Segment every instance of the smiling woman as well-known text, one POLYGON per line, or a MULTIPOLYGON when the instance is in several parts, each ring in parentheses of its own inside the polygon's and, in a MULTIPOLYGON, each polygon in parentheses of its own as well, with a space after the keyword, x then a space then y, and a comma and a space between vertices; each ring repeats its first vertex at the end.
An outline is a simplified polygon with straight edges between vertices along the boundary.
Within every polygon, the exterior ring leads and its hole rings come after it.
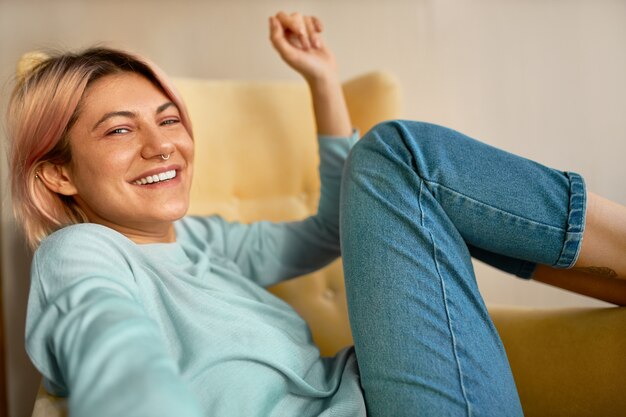
POLYGON ((158 86, 140 74, 124 72, 103 77, 91 83, 83 96, 78 117, 67 133, 73 160, 62 166, 48 162, 39 163, 38 176, 47 188, 61 195, 74 198, 79 209, 86 215, 90 222, 104 225, 118 231, 137 243, 174 241, 173 221, 183 217, 188 207, 193 165, 193 142, 181 119, 180 111, 158 86))
POLYGON ((219 415, 331 415, 364 415, 364 406, 352 350, 345 350, 330 361, 321 358, 304 321, 290 308, 262 287, 318 269, 338 257, 338 199, 341 168, 351 146, 355 142, 332 55, 320 39, 321 25, 316 18, 281 13, 270 19, 273 43, 290 64, 305 76, 310 86, 316 109, 323 193, 318 214, 298 222, 242 224, 226 222, 218 216, 199 218, 186 217, 193 166, 194 144, 186 108, 171 85, 153 64, 127 53, 103 48, 37 59, 25 68, 11 99, 9 118, 12 142, 12 178, 15 212, 34 251, 26 331, 28 353, 51 393, 68 397, 72 416, 200 416, 209 412, 219 415))
POLYGON ((626 304, 626 209, 588 192, 581 174, 556 170, 487 145, 445 127, 410 121, 388 121, 373 128, 357 143, 338 78, 334 55, 321 39, 322 26, 317 17, 280 13, 270 18, 270 40, 284 61, 304 77, 311 93, 318 136, 321 189, 317 213, 297 222, 230 223, 218 216, 187 216, 194 152, 191 127, 184 105, 164 76, 144 60, 120 51, 101 49, 46 58, 25 70, 11 99, 9 117, 15 211, 35 252, 32 268, 26 332, 28 352, 51 393, 68 397, 71 416, 265 416, 338 417, 444 415, 521 416, 523 411, 504 348, 478 290, 471 262, 471 255, 522 278, 535 278, 621 304, 626 304), (354 346, 323 359, 304 320, 293 309, 264 289, 276 283, 320 269, 342 254, 354 346), (580 268, 552 275, 552 269, 580 268))
MULTIPOLYGON (((21 77, 11 99, 7 121, 8 136, 12 138, 11 166, 13 199, 17 218, 22 224, 31 247, 36 247, 46 235, 66 225, 91 221, 133 233, 143 220, 116 222, 120 220, 120 210, 131 217, 133 209, 145 208, 146 193, 138 191, 132 180, 172 170, 183 170, 192 163, 193 153, 190 122, 184 104, 169 81, 151 64, 127 53, 100 48, 86 51, 81 54, 68 54, 52 59, 36 54, 22 70, 21 77), (176 168, 171 162, 165 168, 160 155, 178 152, 176 168), (104 200, 115 205, 105 210, 100 205, 104 200), (140 163, 134 160, 138 154, 147 157, 140 163), (132 198, 126 197, 133 190, 132 198)), ((169 198, 170 217, 176 213, 180 218, 187 209, 183 191, 175 198, 169 198)), ((191 180, 191 170, 187 170, 179 186, 188 190, 191 180)), ((147 229, 146 233, 167 234, 171 240, 171 224, 166 230, 147 229)), ((137 239, 142 240, 142 228, 137 231, 137 239)))

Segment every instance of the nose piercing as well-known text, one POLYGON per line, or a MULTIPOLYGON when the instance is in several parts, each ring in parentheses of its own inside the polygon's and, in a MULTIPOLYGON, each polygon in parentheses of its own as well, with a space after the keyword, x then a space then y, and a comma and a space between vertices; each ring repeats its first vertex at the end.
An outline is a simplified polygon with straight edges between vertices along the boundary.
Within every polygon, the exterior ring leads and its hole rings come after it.
POLYGON ((168 160, 170 158, 171 154, 166 154, 168 155, 162 154, 159 156, 164 160, 168 160))

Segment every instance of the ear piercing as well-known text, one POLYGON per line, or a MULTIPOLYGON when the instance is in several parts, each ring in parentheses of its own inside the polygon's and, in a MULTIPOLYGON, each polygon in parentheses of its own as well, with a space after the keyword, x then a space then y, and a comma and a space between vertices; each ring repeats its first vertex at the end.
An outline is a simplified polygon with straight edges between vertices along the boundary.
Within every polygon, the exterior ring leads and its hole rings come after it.
POLYGON ((162 154, 159 156, 164 160, 168 160, 170 158, 171 154, 166 154, 168 155, 162 154))

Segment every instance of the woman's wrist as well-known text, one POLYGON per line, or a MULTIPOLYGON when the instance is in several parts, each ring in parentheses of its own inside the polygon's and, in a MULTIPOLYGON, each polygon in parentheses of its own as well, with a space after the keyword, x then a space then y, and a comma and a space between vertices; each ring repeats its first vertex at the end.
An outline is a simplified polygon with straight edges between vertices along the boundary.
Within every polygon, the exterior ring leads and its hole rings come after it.
POLYGON ((352 126, 344 97, 341 83, 336 76, 307 81, 311 92, 318 134, 338 136, 349 136, 352 132, 352 126))
POLYGON ((303 76, 308 85, 311 90, 322 92, 332 90, 337 88, 341 88, 341 83, 337 71, 333 70, 329 70, 314 74, 304 75, 303 76))

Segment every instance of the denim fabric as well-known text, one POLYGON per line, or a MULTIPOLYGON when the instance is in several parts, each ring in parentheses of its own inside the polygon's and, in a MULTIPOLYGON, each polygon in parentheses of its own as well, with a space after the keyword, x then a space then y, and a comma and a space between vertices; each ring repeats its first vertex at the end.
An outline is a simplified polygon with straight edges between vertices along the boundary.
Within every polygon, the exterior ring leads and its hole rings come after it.
POLYGON ((344 168, 340 213, 341 241, 350 318, 361 379, 369 416, 520 416, 522 410, 506 354, 477 287, 471 260, 471 254, 506 271, 529 278, 537 262, 563 268, 572 266, 577 258, 583 231, 586 199, 584 182, 578 174, 560 172, 476 141, 447 128, 418 122, 394 121, 378 125, 362 138, 352 150, 344 168))

